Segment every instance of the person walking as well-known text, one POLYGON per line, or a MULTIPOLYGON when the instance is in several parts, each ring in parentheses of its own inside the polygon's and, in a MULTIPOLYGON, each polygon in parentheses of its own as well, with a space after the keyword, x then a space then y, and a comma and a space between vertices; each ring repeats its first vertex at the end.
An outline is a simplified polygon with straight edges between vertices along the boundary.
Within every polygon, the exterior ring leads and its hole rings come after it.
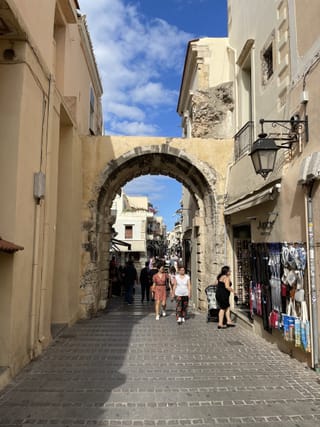
POLYGON ((218 329, 224 329, 228 327, 233 327, 236 325, 231 321, 230 310, 230 292, 234 293, 234 289, 232 288, 232 284, 230 278, 231 274, 231 270, 229 266, 223 266, 221 271, 217 277, 218 284, 217 282, 216 298, 220 309, 218 316, 218 329), (224 325, 224 319, 226 316, 226 325, 224 325))
POLYGON ((160 309, 162 306, 162 316, 165 317, 166 315, 166 303, 167 297, 166 286, 168 279, 168 274, 166 273, 163 265, 160 265, 157 273, 153 275, 153 283, 152 290, 154 294, 155 306, 155 310, 156 320, 160 320, 160 309))
POLYGON ((176 318, 179 325, 185 322, 186 314, 189 301, 191 294, 191 283, 189 275, 186 274, 184 266, 178 266, 178 273, 175 277, 174 281, 173 292, 176 298, 176 318))
POLYGON ((133 292, 134 286, 137 281, 138 277, 137 275, 137 271, 132 260, 129 260, 124 270, 124 276, 125 296, 125 301, 129 304, 127 305, 131 305, 133 301, 133 292))
POLYGON ((145 297, 148 303, 150 300, 150 284, 149 265, 149 261, 145 262, 145 267, 141 269, 140 275, 141 295, 141 301, 143 304, 145 297))
POLYGON ((174 297, 174 286, 175 282, 176 270, 174 266, 173 265, 170 267, 169 274, 169 280, 170 294, 171 302, 173 301, 174 297))
POLYGON ((150 269, 149 270, 149 281, 151 289, 152 289, 151 294, 151 299, 153 303, 155 301, 154 297, 153 286, 153 277, 157 272, 158 274, 158 269, 156 264, 155 261, 154 261, 150 269))

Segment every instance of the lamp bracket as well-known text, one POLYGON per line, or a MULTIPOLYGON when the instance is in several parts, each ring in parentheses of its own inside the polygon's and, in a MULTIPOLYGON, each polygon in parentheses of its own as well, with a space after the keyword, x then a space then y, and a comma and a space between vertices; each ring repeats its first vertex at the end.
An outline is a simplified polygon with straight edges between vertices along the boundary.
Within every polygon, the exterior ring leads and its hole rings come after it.
POLYGON ((306 143, 309 139, 308 118, 306 115, 304 120, 300 119, 299 115, 294 115, 288 120, 270 120, 260 119, 261 132, 258 136, 264 138, 268 135, 264 132, 264 124, 270 124, 272 128, 284 128, 286 132, 271 132, 269 135, 273 139, 279 141, 286 141, 277 147, 282 148, 290 149, 293 143, 296 143, 300 141, 302 132, 304 131, 306 143))

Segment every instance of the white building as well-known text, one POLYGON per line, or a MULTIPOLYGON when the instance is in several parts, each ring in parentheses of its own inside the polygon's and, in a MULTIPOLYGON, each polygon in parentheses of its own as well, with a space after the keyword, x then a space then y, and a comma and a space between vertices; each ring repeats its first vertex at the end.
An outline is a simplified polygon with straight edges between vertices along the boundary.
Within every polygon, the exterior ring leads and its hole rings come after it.
POLYGON ((115 239, 130 245, 130 247, 122 245, 114 245, 119 250, 118 257, 118 261, 122 264, 131 257, 141 268, 150 256, 160 255, 160 249, 164 247, 165 226, 162 217, 156 216, 156 212, 150 203, 147 197, 143 196, 128 196, 123 191, 114 200, 112 208, 115 218, 115 222, 113 227, 115 232, 115 239))

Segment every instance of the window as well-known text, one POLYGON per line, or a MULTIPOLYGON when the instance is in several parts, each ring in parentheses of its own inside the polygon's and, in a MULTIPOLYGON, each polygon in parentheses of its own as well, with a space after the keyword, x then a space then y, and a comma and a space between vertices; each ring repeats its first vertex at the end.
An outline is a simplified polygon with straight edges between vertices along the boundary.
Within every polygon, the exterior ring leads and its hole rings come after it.
POLYGON ((147 234, 153 234, 153 224, 152 222, 148 222, 147 225, 147 234))
POLYGON ((132 239, 133 237, 133 226, 131 225, 125 225, 125 239, 132 239))
MULTIPOLYGON (((253 110, 254 88, 252 84, 252 69, 253 55, 252 51, 254 44, 254 39, 248 39, 245 43, 238 58, 236 62, 239 68, 237 75, 237 82, 238 104, 237 112, 239 125, 242 129, 249 121, 250 123, 253 119, 253 110)), ((244 147, 246 150, 250 147, 244 147)))
POLYGON ((265 85, 272 76, 274 71, 273 66, 273 45, 272 43, 263 51, 262 58, 262 76, 263 84, 265 85))

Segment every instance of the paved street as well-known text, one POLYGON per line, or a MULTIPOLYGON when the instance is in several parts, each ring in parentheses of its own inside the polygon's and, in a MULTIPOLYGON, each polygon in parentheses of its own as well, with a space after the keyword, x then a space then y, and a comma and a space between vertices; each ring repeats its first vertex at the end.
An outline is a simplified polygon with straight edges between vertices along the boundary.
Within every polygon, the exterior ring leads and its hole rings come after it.
POLYGON ((192 313, 184 325, 178 326, 175 320, 173 303, 169 304, 168 316, 156 322, 151 305, 137 303, 127 307, 119 297, 112 300, 107 311, 92 320, 82 321, 71 328, 63 331, 42 357, 28 366, 0 395, 0 426, 7 426, 158 426, 196 425, 202 427, 217 426, 248 426, 256 424, 263 426, 302 426, 320 426, 320 377, 302 364, 279 352, 276 346, 267 343, 240 326, 218 331, 216 323, 206 323, 206 314, 192 313))

